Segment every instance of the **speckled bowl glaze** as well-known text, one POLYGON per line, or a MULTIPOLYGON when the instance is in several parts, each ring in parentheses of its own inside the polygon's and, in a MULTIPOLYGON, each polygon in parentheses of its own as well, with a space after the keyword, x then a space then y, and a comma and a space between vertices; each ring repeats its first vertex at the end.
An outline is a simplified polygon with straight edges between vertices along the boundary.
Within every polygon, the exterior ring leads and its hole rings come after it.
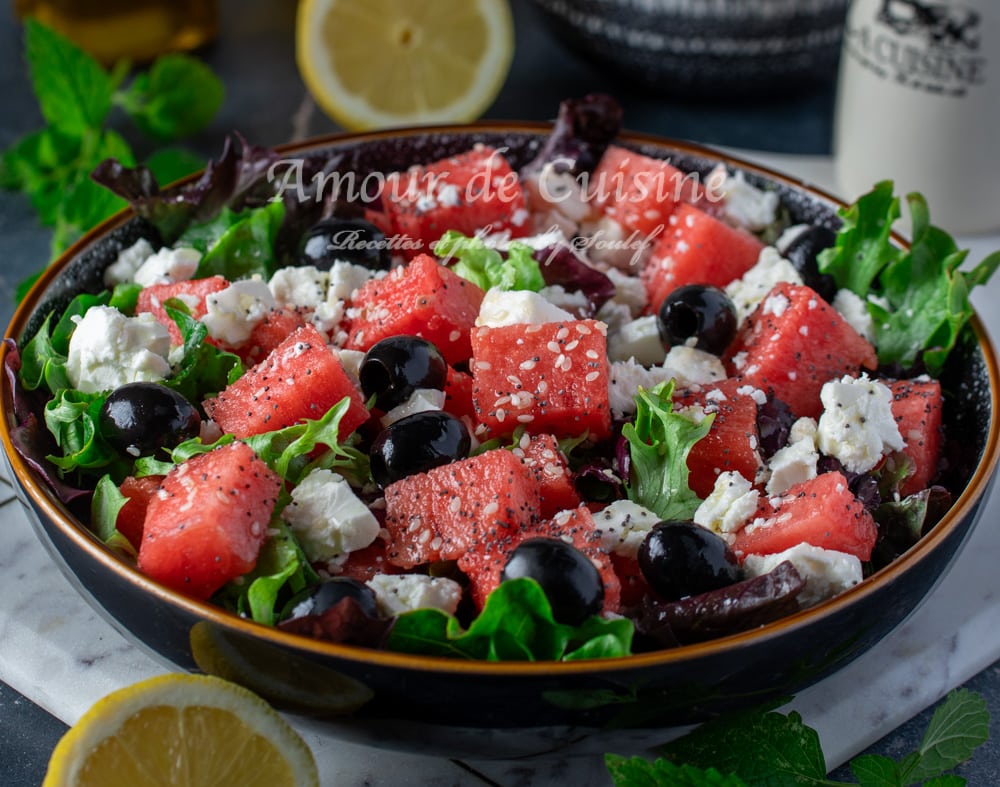
MULTIPOLYGON (((317 641, 262 626, 182 596, 155 583, 95 539, 13 448, 14 417, 9 380, 0 382, 4 405, 0 434, 19 495, 38 534, 77 589, 124 634, 178 669, 207 671, 243 683, 281 708, 297 713, 326 734, 378 746, 455 756, 498 757, 530 756, 556 750, 603 751, 606 747, 663 742, 672 728, 708 719, 725 711, 789 695, 835 671, 871 647, 912 612, 945 571, 975 523, 998 458, 997 358, 976 318, 943 377, 950 399, 946 414, 949 444, 958 447, 949 482, 962 492, 945 518, 908 553, 841 596, 758 629, 696 645, 618 659, 564 663, 482 663, 413 656, 317 641)), ((530 160, 548 128, 537 124, 502 124, 379 133, 314 140, 289 152, 341 151, 363 169, 390 170, 460 152, 478 141, 506 147, 514 168, 530 160)), ((140 236, 151 236, 151 227, 125 211, 89 234, 47 271, 15 314, 7 335, 22 343, 53 309, 62 309, 76 292, 101 290, 101 271, 140 236)), ((836 225, 837 200, 791 179, 695 146, 627 133, 619 141, 647 154, 671 158, 677 166, 705 174, 720 160, 743 171, 752 184, 776 190, 793 220, 836 225)))
POLYGON ((586 59, 614 69, 630 84, 635 82, 662 93, 704 98, 741 97, 749 100, 777 95, 835 78, 848 0, 534 0, 554 34, 586 59))

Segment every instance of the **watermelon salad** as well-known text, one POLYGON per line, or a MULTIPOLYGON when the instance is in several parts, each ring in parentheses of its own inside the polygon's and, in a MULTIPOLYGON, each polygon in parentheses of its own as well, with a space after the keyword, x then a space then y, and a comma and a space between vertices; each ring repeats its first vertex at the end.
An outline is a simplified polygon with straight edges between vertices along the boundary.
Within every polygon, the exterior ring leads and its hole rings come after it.
MULTIPOLYGON (((691 174, 617 143, 621 112, 608 97, 592 96, 562 104, 557 124, 532 160, 515 170, 501 150, 486 146, 382 176, 380 193, 357 199, 288 193, 295 165, 268 151, 234 144, 194 183, 162 195, 144 172, 105 162, 94 177, 125 195, 156 230, 122 251, 104 273, 105 290, 80 295, 7 356, 16 375, 21 449, 104 543, 165 587, 267 625, 321 639, 428 654, 495 659, 586 659, 682 645, 757 627, 846 591, 911 547, 946 511, 954 492, 939 485, 945 400, 937 377, 971 313, 966 294, 1000 263, 995 254, 969 273, 957 270, 964 254, 928 221, 926 204, 911 194, 914 247, 906 252, 889 241, 901 205, 886 182, 841 213, 842 227, 790 225, 778 196, 724 166, 691 174)), ((325 173, 350 164, 337 157, 309 165, 325 173)))

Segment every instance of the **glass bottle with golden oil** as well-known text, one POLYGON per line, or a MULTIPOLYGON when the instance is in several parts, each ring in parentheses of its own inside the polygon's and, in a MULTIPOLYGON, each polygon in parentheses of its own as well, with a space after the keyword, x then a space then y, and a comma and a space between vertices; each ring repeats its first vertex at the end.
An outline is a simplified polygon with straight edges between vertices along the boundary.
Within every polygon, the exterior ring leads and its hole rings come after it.
POLYGON ((218 0, 13 0, 15 12, 21 17, 31 17, 63 34, 83 49, 106 64, 125 58, 138 62, 148 61, 165 52, 191 50, 213 39, 217 33, 218 17, 218 0))

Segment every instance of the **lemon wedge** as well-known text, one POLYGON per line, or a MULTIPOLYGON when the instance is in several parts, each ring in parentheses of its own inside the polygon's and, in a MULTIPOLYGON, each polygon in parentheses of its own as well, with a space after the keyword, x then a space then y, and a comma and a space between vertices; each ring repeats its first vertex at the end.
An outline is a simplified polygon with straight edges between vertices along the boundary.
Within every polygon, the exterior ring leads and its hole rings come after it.
POLYGON ((201 787, 205 785, 239 785, 243 787, 301 787, 319 785, 316 763, 304 740, 268 705, 249 690, 215 677, 168 673, 119 690, 97 702, 61 739, 53 753, 43 787, 201 787))
POLYGON ((465 122, 478 118, 495 99, 507 75, 513 55, 513 25, 508 0, 302 0, 297 15, 296 48, 298 67, 308 88, 322 109, 343 127, 354 131, 419 124, 465 122))

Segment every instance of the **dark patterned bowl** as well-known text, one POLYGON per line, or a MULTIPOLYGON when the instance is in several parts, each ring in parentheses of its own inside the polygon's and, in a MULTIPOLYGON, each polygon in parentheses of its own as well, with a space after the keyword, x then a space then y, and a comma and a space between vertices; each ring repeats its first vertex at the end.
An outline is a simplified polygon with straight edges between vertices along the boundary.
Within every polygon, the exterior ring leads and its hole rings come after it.
POLYGON ((552 32, 588 60, 613 68, 624 78, 663 93, 703 98, 736 97, 750 99, 779 94, 835 78, 848 0, 612 0, 533 0, 545 17, 552 32))
MULTIPOLYGON (((505 757, 536 754, 576 744, 579 749, 664 740, 664 729, 701 721, 725 711, 792 694, 838 669, 871 647, 912 612, 945 571, 974 524, 998 459, 997 358, 976 318, 945 373, 948 436, 957 449, 949 471, 951 488, 963 490, 948 514, 917 545, 887 567, 836 598, 761 628, 701 644, 618 659, 561 663, 483 663, 414 656, 317 641, 261 626, 161 587, 100 543, 14 449, 17 425, 8 378, 0 382, 4 405, 0 434, 19 495, 38 534, 80 592, 124 634, 178 669, 211 672, 245 684, 282 708, 303 715, 327 734, 379 746, 456 756, 505 757)), ((506 147, 515 168, 531 158, 548 127, 536 124, 506 124, 333 137, 292 149, 297 152, 345 151, 357 166, 381 172, 459 152, 478 141, 506 147)), ((7 336, 22 343, 52 309, 62 309, 77 292, 101 290, 102 272, 122 249, 153 230, 129 212, 122 212, 82 239, 43 276, 13 317, 7 336)), ((647 154, 671 157, 676 165, 705 174, 720 160, 742 170, 753 184, 775 190, 793 220, 836 225, 837 200, 796 181, 692 145, 626 133, 621 141, 647 154)))

